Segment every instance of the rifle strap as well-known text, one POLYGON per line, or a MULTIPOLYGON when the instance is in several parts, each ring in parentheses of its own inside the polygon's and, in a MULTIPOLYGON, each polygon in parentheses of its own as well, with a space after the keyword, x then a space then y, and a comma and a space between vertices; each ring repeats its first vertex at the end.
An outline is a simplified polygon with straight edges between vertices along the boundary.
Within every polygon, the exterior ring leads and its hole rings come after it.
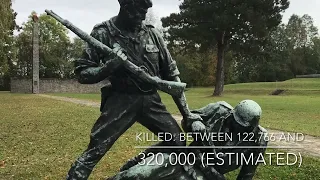
MULTIPOLYGON (((128 45, 129 45, 130 38, 126 37, 120 33, 120 34, 117 35, 121 37, 122 38, 115 37, 111 39, 111 43, 118 43, 122 48, 123 46, 123 51, 127 56, 130 61, 131 62, 137 66, 140 67, 144 66, 144 62, 138 57, 128 45)), ((134 72, 130 72, 130 70, 128 70, 124 72, 126 75, 129 81, 131 81, 141 92, 148 93, 154 91, 154 87, 153 89, 152 86, 148 86, 147 84, 147 88, 144 88, 142 87, 145 82, 141 81, 135 74, 134 72)), ((110 28, 117 28, 112 23, 110 19, 109 21, 105 21, 105 24, 109 31, 109 32, 111 36, 111 31, 115 31, 114 30, 110 28)), ((117 29, 115 30, 120 32, 120 30, 117 29)))

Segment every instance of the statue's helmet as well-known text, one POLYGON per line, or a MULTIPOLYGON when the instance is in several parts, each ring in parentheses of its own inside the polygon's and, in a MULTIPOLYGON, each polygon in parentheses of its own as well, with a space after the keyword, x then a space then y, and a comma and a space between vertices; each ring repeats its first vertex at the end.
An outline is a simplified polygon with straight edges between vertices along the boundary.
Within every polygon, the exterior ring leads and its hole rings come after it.
POLYGON ((147 5, 148 9, 149 8, 153 6, 152 0, 118 0, 118 1, 121 7, 122 6, 129 4, 135 4, 133 5, 138 4, 144 3, 143 4, 147 5))
POLYGON ((255 101, 251 100, 242 100, 234 109, 234 113, 233 113, 235 121, 239 124, 244 127, 254 127, 258 126, 259 122, 262 112, 261 107, 255 101))

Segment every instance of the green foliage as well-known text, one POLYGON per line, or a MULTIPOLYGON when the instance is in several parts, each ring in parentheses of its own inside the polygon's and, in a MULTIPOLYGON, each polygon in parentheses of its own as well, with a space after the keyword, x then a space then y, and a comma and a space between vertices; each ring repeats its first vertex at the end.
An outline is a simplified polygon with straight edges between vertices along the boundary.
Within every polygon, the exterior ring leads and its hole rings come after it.
POLYGON ((183 55, 180 54, 174 55, 176 62, 177 60, 177 65, 179 68, 180 73, 180 77, 183 82, 187 83, 188 87, 199 86, 212 86, 214 82, 214 76, 215 62, 216 60, 214 52, 207 51, 209 52, 201 52, 203 53, 198 52, 190 53, 183 55))
POLYGON ((171 43, 178 42, 183 42, 183 46, 192 48, 195 44, 199 44, 204 48, 211 48, 215 46, 220 34, 224 32, 225 34, 225 40, 230 40, 234 42, 246 40, 252 37, 265 37, 271 29, 278 25, 281 21, 281 17, 280 13, 287 9, 290 3, 286 0, 275 1, 255 0, 244 1, 240 0, 184 0, 180 6, 180 13, 174 13, 167 17, 162 19, 164 27, 170 27, 168 31, 170 35, 169 39, 171 43))
POLYGON ((75 78, 74 70, 74 66, 73 61, 81 57, 83 53, 83 49, 85 48, 85 41, 84 41, 78 37, 74 37, 76 38, 73 38, 70 46, 68 50, 69 55, 68 56, 68 62, 65 67, 64 70, 65 74, 68 74, 68 76, 64 77, 69 79, 71 78, 75 78))
POLYGON ((261 41, 267 36, 269 32, 281 22, 281 12, 288 8, 289 4, 288 0, 271 1, 261 0, 250 0, 246 1, 240 0, 184 0, 180 6, 180 12, 171 14, 170 16, 162 19, 164 27, 169 27, 168 32, 168 39, 171 45, 172 46, 177 45, 183 48, 192 49, 197 45, 203 50, 217 48, 217 55, 216 88, 215 95, 219 95, 223 92, 224 78, 224 54, 229 46, 231 50, 234 45, 240 45, 244 42, 255 41, 261 41))
POLYGON ((0 6, 0 58, 0 90, 8 90, 9 82, 9 78, 12 73, 11 70, 13 67, 13 61, 15 54, 14 44, 13 37, 13 32, 17 26, 15 20, 17 13, 14 12, 12 8, 12 1, 10 0, 3 0, 5 1, 1 1, 0 6))
POLYGON ((33 35, 22 32, 16 37, 15 42, 16 40, 17 54, 17 69, 16 76, 19 77, 31 77, 32 63, 32 36, 33 35))
POLYGON ((72 42, 72 46, 70 48, 70 58, 73 60, 81 57, 81 56, 83 52, 84 47, 85 49, 85 42, 81 39, 78 37, 74 37, 76 38, 73 38, 72 42))
MULTIPOLYGON (((40 62, 40 78, 63 78, 67 79, 74 78, 73 65, 73 61, 81 56, 85 43, 79 38, 75 38, 71 40, 68 36, 68 29, 51 17, 44 14, 39 15, 39 26, 40 62)), ((18 77, 31 77, 32 73, 32 42, 33 24, 32 15, 30 15, 28 21, 24 23, 22 28, 23 32, 19 34, 16 38, 17 56, 17 65, 18 67, 16 75, 18 77)), ((34 14, 35 12, 31 13, 34 14)))
MULTIPOLYGON (((315 52, 312 52, 315 40, 316 41, 319 39, 318 34, 318 30, 313 24, 313 19, 308 15, 304 15, 300 17, 296 15, 292 15, 286 27, 286 32, 288 44, 288 48, 290 61, 289 66, 294 75, 305 74, 309 71, 314 71, 310 73, 315 73, 313 68, 309 69, 308 70, 307 65, 316 67, 320 67, 315 64, 315 59, 319 59, 320 57, 314 57, 314 53, 319 54, 315 52)), ((320 50, 314 49, 316 52, 320 50)))
MULTIPOLYGON (((39 33, 40 55, 40 78, 67 78, 71 76, 70 67, 70 54, 69 50, 71 47, 71 43, 69 37, 67 36, 68 30, 61 24, 54 19, 49 16, 43 14, 39 16, 39 33)), ((30 15, 28 21, 24 23, 22 28, 23 32, 19 34, 16 40, 18 49, 18 64, 19 70, 16 76, 25 77, 31 77, 32 61, 32 42, 33 24, 32 15, 30 15)))
POLYGON ((269 37, 262 43, 253 42, 239 46, 237 53, 234 53, 235 66, 234 69, 237 73, 236 78, 238 82, 267 81, 283 81, 295 77, 295 75, 312 74, 320 73, 320 54, 318 30, 313 24, 313 21, 311 17, 307 15, 300 17, 296 15, 292 15, 288 23, 279 25, 275 30, 271 32, 269 37))

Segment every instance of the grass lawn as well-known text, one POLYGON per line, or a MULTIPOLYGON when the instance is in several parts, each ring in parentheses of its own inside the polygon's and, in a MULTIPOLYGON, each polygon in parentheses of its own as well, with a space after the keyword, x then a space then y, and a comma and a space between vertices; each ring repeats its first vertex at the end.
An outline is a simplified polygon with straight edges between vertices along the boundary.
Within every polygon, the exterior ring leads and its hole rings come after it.
MULTIPOLYGON (((96 119, 99 115, 98 109, 39 97, 34 95, 24 95, 4 93, 0 93, 0 124, 0 136, 1 140, 0 147, 0 180, 19 179, 63 179, 67 173, 71 164, 76 158, 86 147, 89 141, 89 136, 91 128, 96 119)), ((113 174, 125 161, 140 151, 133 149, 133 146, 142 145, 148 145, 137 142, 134 145, 136 132, 145 132, 144 128, 138 124, 124 134, 118 141, 93 174, 92 179, 113 174)))
MULTIPOLYGON (((261 105, 263 112, 261 121, 261 125, 267 128, 303 133, 316 136, 320 136, 320 132, 318 128, 320 125, 320 114, 319 110, 320 104, 320 79, 313 78, 315 79, 295 79, 282 82, 270 83, 249 83, 226 85, 224 95, 221 97, 212 97, 213 88, 190 88, 186 93, 188 103, 190 108, 193 109, 199 108, 213 102, 224 100, 234 106, 240 101, 244 99, 253 99, 261 105), (271 96, 268 94, 277 88, 289 90, 282 95, 278 96, 271 96)), ((51 94, 53 95, 77 98, 91 100, 99 102, 100 100, 100 94, 51 94)), ((165 104, 170 112, 176 114, 180 114, 172 98, 168 94, 161 93, 163 103, 165 104)))
MULTIPOLYGON (((0 179, 6 180, 17 179, 30 179, 34 180, 43 179, 63 179, 68 171, 71 164, 82 151, 84 150, 88 143, 89 132, 99 113, 98 109, 40 97, 35 95, 24 95, 18 94, 0 93, 0 136, 1 140, 0 147, 0 179)), ((134 149, 134 146, 151 145, 145 143, 136 141, 135 136, 137 132, 148 132, 145 128, 138 124, 135 124, 117 141, 110 151, 96 167, 90 179, 101 179, 107 176, 113 175, 126 160, 137 154, 139 150, 134 149)), ((261 165, 258 169, 255 179, 265 180, 268 179, 299 179, 301 180, 320 179, 320 160, 304 156, 302 165, 299 169, 297 165, 291 166, 261 165)), ((235 179, 235 172, 228 175, 229 179, 235 179)), ((191 97, 193 91, 189 91, 189 97, 191 97)), ((230 103, 234 104, 237 100, 235 99, 230 103)), ((201 107, 201 103, 193 105, 201 107)), ((207 99, 203 97, 200 101, 207 99)), ((272 149, 267 152, 274 152, 272 149)))

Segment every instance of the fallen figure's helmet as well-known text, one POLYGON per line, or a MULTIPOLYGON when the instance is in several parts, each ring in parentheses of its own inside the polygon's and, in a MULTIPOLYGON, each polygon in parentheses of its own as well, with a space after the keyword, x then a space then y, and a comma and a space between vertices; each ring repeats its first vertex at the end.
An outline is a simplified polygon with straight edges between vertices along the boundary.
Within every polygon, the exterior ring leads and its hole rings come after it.
MULTIPOLYGON (((224 124, 224 122, 228 117, 233 116, 234 122, 241 126, 245 128, 250 127, 254 128, 258 126, 262 114, 262 110, 259 104, 252 100, 244 100, 239 103, 233 108, 231 105, 224 101, 220 101, 215 103, 211 103, 206 106, 199 109, 193 110, 190 112, 200 115, 203 120, 202 122, 206 127, 206 132, 219 132, 220 127, 224 124)), ((182 125, 183 129, 187 132, 193 132, 192 127, 193 122, 189 122, 185 119, 182 119, 182 125)))
POLYGON ((234 113, 233 113, 235 121, 244 127, 250 127, 248 126, 254 127, 258 126, 259 122, 262 112, 261 107, 255 101, 251 100, 242 100, 234 109, 234 113))

